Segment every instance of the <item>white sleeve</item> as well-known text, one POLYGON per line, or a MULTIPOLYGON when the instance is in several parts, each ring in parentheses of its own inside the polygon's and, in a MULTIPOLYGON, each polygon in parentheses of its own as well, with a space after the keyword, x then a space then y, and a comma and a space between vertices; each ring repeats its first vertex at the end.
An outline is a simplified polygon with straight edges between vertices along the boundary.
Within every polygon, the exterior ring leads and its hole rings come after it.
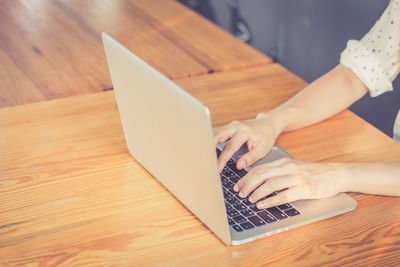
POLYGON ((377 96, 387 91, 393 90, 392 82, 398 74, 400 69, 399 55, 400 47, 400 0, 391 0, 388 6, 380 18, 373 27, 360 41, 356 40, 349 40, 345 49, 341 54, 340 63, 351 69, 367 87, 372 97, 377 96))
POLYGON ((393 131, 393 139, 399 143, 400 143, 400 109, 399 111, 396 118, 393 131))

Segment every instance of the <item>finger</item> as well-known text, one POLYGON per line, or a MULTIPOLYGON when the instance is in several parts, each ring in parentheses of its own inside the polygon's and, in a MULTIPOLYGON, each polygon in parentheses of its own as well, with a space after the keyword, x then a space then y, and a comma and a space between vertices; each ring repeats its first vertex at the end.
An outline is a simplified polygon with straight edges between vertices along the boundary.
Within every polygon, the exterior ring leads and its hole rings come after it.
POLYGON ((219 157, 218 161, 219 167, 219 168, 220 173, 228 161, 233 155, 248 139, 248 138, 243 132, 237 131, 226 144, 224 148, 219 157))
POLYGON ((243 155, 237 162, 237 167, 238 169, 242 169, 247 167, 251 165, 261 158, 265 156, 268 152, 268 148, 267 150, 266 148, 260 145, 256 146, 251 150, 243 155))
POLYGON ((257 208, 262 209, 264 209, 270 207, 277 206, 298 200, 307 198, 307 194, 306 189, 302 186, 295 186, 293 187, 281 192, 274 196, 258 202, 257 204, 257 208))
POLYGON ((254 203, 267 196, 276 191, 280 191, 287 188, 296 186, 296 185, 300 184, 301 180, 299 176, 291 175, 285 175, 287 176, 283 176, 272 178, 267 180, 250 195, 249 200, 250 202, 254 203))
POLYGON ((215 146, 217 146, 221 143, 225 142, 226 141, 233 136, 233 135, 235 131, 223 130, 223 131, 214 135, 214 138, 215 146))
POLYGON ((239 123, 240 122, 234 121, 229 124, 221 127, 215 128, 213 129, 214 135, 214 141, 216 145, 216 146, 221 143, 224 142, 233 136, 237 130, 239 123))
POLYGON ((254 168, 237 183, 237 188, 240 192, 243 197, 246 197, 259 186, 265 182, 269 179, 276 177, 286 176, 291 173, 285 168, 279 167, 270 167, 265 164, 254 168))
POLYGON ((294 159, 287 157, 282 157, 282 158, 266 163, 265 165, 269 167, 279 167, 284 166, 290 163, 295 161, 294 159))

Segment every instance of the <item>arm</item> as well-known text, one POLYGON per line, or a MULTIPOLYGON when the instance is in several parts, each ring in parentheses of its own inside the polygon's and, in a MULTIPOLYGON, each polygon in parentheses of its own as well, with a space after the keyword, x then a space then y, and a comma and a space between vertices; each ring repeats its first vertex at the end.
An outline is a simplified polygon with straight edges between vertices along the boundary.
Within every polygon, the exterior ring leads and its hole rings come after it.
MULTIPOLYGON (((333 196, 341 192, 352 191, 373 194, 400 196, 400 163, 312 163, 286 158, 255 167, 235 185, 234 190, 238 192, 240 197, 247 197, 261 209, 286 203, 301 199, 313 199, 333 196), (279 190, 285 190, 274 196, 260 201, 265 196, 279 190)), ((253 163, 271 148, 276 138, 280 133, 293 130, 307 126, 333 116, 346 108, 364 95, 368 91, 365 86, 351 70, 341 65, 339 65, 308 86, 285 103, 273 110, 259 115, 257 119, 243 122, 234 122, 218 130, 216 134, 216 143, 227 136, 231 138, 219 159, 221 167, 243 143, 247 142, 250 151, 238 160, 238 168, 243 168, 253 163)))
MULTIPOLYGON (((400 163, 313 163, 285 158, 255 167, 235 185, 234 190, 238 192, 240 197, 247 197, 260 208, 279 205, 301 199, 313 199, 333 196, 341 192, 352 191, 373 194, 400 196, 400 163), (265 196, 279 190, 285 190, 274 196, 259 202, 265 196)), ((338 66, 308 86, 285 103, 273 110, 259 115, 257 119, 243 122, 234 122, 216 131, 216 142, 227 136, 231 138, 224 150, 226 158, 222 162, 230 158, 233 153, 246 141, 250 151, 238 161, 238 167, 245 167, 239 163, 244 162, 249 165, 262 156, 262 152, 268 152, 276 138, 280 133, 304 127, 323 120, 343 110, 365 94, 368 90, 352 71, 342 65, 338 66)))
POLYGON ((238 196, 245 197, 249 197, 249 201, 256 203, 258 208, 265 208, 295 201, 301 199, 314 199, 330 197, 342 192, 346 192, 351 191, 372 194, 400 196, 400 162, 382 163, 318 163, 306 162, 285 158, 277 161, 255 167, 242 179, 235 185, 234 190, 240 192, 238 196), (265 196, 279 190, 285 190, 274 196, 260 201, 265 196))
POLYGON ((238 160, 237 166, 240 170, 250 165, 267 154, 274 144, 276 138, 283 132, 295 130, 318 122, 328 118, 344 110, 364 95, 368 91, 365 86, 351 70, 344 66, 339 64, 339 65, 309 85, 282 105, 271 111, 264 113, 258 115, 256 119, 242 122, 235 121, 228 125, 215 129, 215 140, 216 144, 229 140, 219 159, 219 166, 221 170, 236 151, 240 148, 242 144, 247 143, 249 151, 238 160))
POLYGON ((348 179, 348 184, 346 191, 360 192, 362 193, 383 195, 400 196, 400 162, 389 162, 385 163, 348 163, 344 164, 345 169, 348 179))
MULTIPOLYGON (((250 151, 239 159, 237 164, 239 169, 248 166, 265 155, 270 149, 280 133, 301 128, 323 120, 338 113, 346 108, 365 94, 368 88, 372 97, 393 89, 392 82, 399 73, 400 60, 398 56, 400 47, 400 38, 398 27, 400 20, 397 2, 391 0, 389 5, 381 17, 374 26, 360 41, 350 40, 341 55, 341 64, 312 83, 285 103, 273 110, 265 113, 259 114, 256 119, 242 122, 234 122, 229 125, 216 129, 215 134, 216 143, 230 139, 227 144, 219 159, 219 165, 221 169, 232 155, 242 144, 246 143, 250 151), (385 34, 391 42, 381 37, 385 34)), ((256 188, 248 200, 255 202, 275 191, 284 190, 274 196, 261 201, 257 205, 271 206, 300 199, 330 197, 340 192, 351 191, 374 194, 400 196, 400 162, 394 163, 318 163, 304 162, 286 158, 255 167, 235 185, 234 189, 239 192, 240 196, 245 197, 256 188)))
POLYGON ((326 119, 344 110, 368 92, 366 87, 352 71, 343 65, 339 64, 333 69, 313 82, 286 102, 271 112, 270 116, 266 113, 259 115, 260 117, 264 116, 269 118, 279 133, 294 130, 308 126, 326 119))

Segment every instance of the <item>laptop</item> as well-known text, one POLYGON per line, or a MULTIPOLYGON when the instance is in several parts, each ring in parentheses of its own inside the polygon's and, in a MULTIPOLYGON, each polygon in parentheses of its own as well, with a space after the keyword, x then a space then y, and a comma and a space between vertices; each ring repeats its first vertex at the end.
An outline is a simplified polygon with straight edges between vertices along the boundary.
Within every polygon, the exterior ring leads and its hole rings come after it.
POLYGON ((232 189, 233 185, 254 166, 290 155, 276 145, 267 156, 245 170, 236 170, 235 162, 246 150, 245 145, 235 154, 220 174, 218 169, 217 158, 224 144, 215 147, 209 109, 194 97, 153 68, 107 34, 103 32, 102 37, 127 146, 130 154, 217 236, 227 245, 239 245, 350 211, 356 208, 357 202, 346 194, 342 193, 330 198, 315 200, 303 200, 263 210, 259 210, 246 199, 240 199, 232 189))

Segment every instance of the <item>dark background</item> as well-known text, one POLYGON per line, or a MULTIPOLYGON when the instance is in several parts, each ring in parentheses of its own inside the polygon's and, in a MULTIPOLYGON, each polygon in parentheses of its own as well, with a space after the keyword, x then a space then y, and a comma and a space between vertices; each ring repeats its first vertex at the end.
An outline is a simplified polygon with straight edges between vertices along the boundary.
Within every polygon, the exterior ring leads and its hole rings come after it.
MULTIPOLYGON (((390 0, 178 0, 269 56, 309 83, 331 69, 339 63, 340 54, 349 39, 360 39, 366 34, 383 12, 390 0)), ((396 115, 400 107, 400 80, 398 77, 394 82, 394 91, 385 93, 372 99, 368 94, 350 107, 351 110, 391 137, 393 136, 393 127, 396 115)))

